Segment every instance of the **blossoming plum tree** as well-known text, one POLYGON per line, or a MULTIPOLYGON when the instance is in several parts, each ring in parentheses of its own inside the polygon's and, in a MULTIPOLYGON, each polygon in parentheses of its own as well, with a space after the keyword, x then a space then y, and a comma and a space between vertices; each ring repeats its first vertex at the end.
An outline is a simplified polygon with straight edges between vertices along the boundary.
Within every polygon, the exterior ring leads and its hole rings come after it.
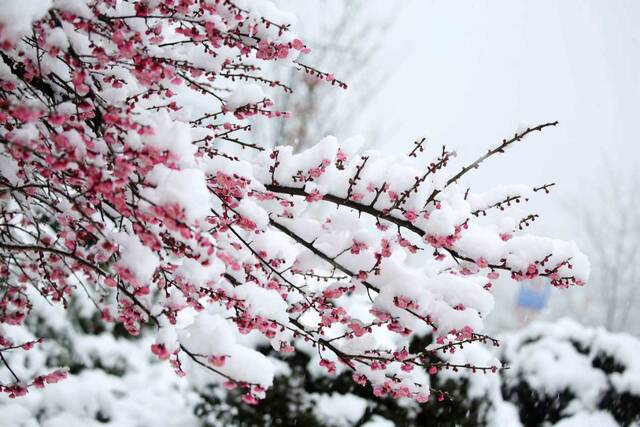
POLYGON ((65 377, 64 368, 25 379, 11 369, 11 356, 38 343, 17 340, 35 298, 66 306, 73 295, 89 298, 105 322, 119 322, 134 336, 145 326, 157 332, 152 354, 169 361, 179 376, 206 370, 230 388, 242 388, 245 402, 256 404, 272 383, 274 370, 269 360, 241 339, 256 330, 282 354, 310 345, 317 353, 317 363, 329 372, 348 369, 357 383, 371 385, 378 396, 409 397, 424 403, 432 393, 429 377, 443 369, 495 371, 499 364, 445 363, 441 358, 472 341, 498 343, 482 333, 482 319, 492 308, 491 282, 504 273, 519 281, 543 274, 558 288, 585 283, 589 265, 573 243, 521 234, 534 216, 494 224, 482 218, 551 187, 511 186, 477 194, 459 187, 459 180, 487 159, 534 132, 557 124, 547 123, 520 131, 456 173, 449 166, 455 153, 443 148, 434 153, 423 139, 409 154, 391 157, 372 152, 361 153, 329 136, 307 151, 294 154, 290 146, 267 150, 247 136, 254 115, 283 120, 288 116, 270 101, 266 90, 291 90, 262 71, 266 61, 294 68, 346 90, 346 84, 300 59, 310 50, 291 30, 294 19, 267 1, 225 0, 44 0, 25 4, 6 2, 0 6, 0 357, 5 368, 1 390, 16 397, 65 377), (407 350, 412 335, 432 331, 438 342, 415 353, 407 350))

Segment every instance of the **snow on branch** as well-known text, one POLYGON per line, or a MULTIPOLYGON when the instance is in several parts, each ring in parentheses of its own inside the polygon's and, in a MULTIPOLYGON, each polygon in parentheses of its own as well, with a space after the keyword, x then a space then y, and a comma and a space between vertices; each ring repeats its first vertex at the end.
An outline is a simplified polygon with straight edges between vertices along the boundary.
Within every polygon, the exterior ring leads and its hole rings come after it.
POLYGON ((268 90, 292 90, 262 71, 268 63, 295 68, 346 90, 346 84, 298 59, 310 50, 293 32, 293 18, 266 1, 66 1, 19 4, 4 1, 0 10, 0 358, 6 370, 0 389, 14 397, 66 377, 65 367, 30 378, 20 377, 11 367, 11 355, 36 343, 11 339, 26 325, 35 300, 68 306, 72 298, 87 297, 105 322, 120 323, 134 336, 147 326, 157 332, 150 352, 170 363, 178 375, 196 376, 205 370, 230 388, 242 388, 246 404, 256 404, 273 382, 274 365, 239 337, 257 333, 282 354, 306 348, 317 352, 318 364, 330 373, 349 368, 356 383, 371 385, 377 396, 408 397, 424 403, 432 393, 429 377, 446 368, 493 372, 500 364, 448 363, 435 356, 471 342, 498 344, 480 331, 494 305, 490 284, 503 272, 518 281, 546 275, 557 288, 585 283, 589 264, 573 243, 520 233, 536 215, 499 229, 478 220, 479 213, 500 215, 507 204, 523 201, 552 185, 503 187, 484 194, 461 192, 458 179, 529 134, 557 124, 548 122, 516 134, 454 174, 448 169, 453 153, 442 147, 425 166, 418 157, 432 156, 422 139, 409 154, 390 157, 374 152, 347 154, 331 136, 302 153, 249 139, 252 116, 286 120, 288 113, 276 109, 268 90), (413 335, 427 332, 435 334, 438 346, 408 352, 413 335), (359 300, 367 309, 354 311, 352 301, 359 300))

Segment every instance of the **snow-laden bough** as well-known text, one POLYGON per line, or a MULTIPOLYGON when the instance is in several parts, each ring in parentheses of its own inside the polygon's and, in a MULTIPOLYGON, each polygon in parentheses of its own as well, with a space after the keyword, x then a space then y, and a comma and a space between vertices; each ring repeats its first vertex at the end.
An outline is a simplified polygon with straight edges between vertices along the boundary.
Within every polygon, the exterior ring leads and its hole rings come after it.
POLYGON ((557 124, 547 123, 521 130, 457 172, 450 167, 454 153, 443 148, 434 153, 423 139, 406 155, 386 156, 374 151, 359 152, 329 136, 307 151, 296 153, 289 147, 267 148, 248 133, 255 115, 285 121, 289 113, 277 110, 267 92, 290 89, 284 83, 269 79, 266 64, 293 68, 344 90, 347 84, 303 62, 309 48, 290 30, 295 18, 263 0, 160 0, 133 2, 121 0, 57 0, 0 4, 0 356, 7 372, 0 387, 13 398, 66 377, 65 367, 28 379, 11 369, 11 355, 39 343, 19 340, 34 298, 66 305, 73 296, 89 298, 105 322, 120 322, 134 336, 146 325, 158 331, 151 351, 184 375, 207 371, 231 388, 241 387, 247 404, 258 403, 274 380, 272 362, 241 339, 256 330, 284 355, 301 348, 315 352, 318 364, 330 372, 352 369, 355 382, 372 385, 375 395, 428 401, 431 392, 429 377, 444 369, 497 370, 500 363, 456 365, 434 357, 475 341, 498 343, 482 333, 483 319, 494 306, 490 282, 505 273, 517 281, 546 275, 555 287, 582 285, 588 277, 588 263, 575 244, 523 233, 536 214, 517 220, 504 215, 505 209, 551 187, 511 186, 477 194, 460 188, 460 180, 486 160, 535 132, 557 124), (431 330, 438 339, 432 347, 409 352, 411 336, 431 330), (494 224, 482 219, 492 211, 505 217, 494 224))

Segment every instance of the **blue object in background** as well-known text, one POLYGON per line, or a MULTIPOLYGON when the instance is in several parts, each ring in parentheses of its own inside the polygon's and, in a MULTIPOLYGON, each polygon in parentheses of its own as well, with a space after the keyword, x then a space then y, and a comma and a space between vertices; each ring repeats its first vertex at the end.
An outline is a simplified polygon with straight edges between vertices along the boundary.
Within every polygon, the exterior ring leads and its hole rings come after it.
POLYGON ((518 306, 534 310, 541 310, 546 306, 551 287, 548 283, 548 279, 539 277, 533 280, 521 282, 519 284, 519 289, 517 301, 518 306))

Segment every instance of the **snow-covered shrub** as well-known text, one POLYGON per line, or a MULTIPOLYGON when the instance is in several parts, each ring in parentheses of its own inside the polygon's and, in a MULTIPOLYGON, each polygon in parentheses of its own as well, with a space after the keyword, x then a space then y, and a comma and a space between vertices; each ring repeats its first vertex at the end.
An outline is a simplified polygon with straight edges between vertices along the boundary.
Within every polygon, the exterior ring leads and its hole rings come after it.
POLYGON ((640 422, 640 341, 633 336, 621 333, 610 333, 602 329, 586 328, 570 320, 564 320, 559 322, 534 324, 522 331, 505 337, 501 353, 502 362, 510 368, 501 372, 503 380, 502 391, 504 398, 516 406, 522 424, 528 426, 539 425, 545 422, 555 423, 561 420, 574 420, 578 426, 590 417, 608 421, 592 425, 630 425, 640 422))
MULTIPOLYGON (((245 404, 256 404, 273 384, 277 363, 254 349, 259 342, 285 356, 297 350, 312 354, 313 364, 334 375, 347 371, 356 384, 371 386, 375 397, 408 398, 420 403, 445 397, 430 377, 452 368, 492 374, 500 366, 485 358, 452 362, 447 357, 463 345, 495 342, 482 333, 483 320, 494 306, 490 282, 503 273, 517 281, 545 275, 555 287, 582 285, 588 277, 588 262, 573 243, 529 235, 524 229, 537 216, 511 217, 506 207, 549 190, 550 186, 503 186, 479 193, 459 184, 475 168, 533 133, 557 125, 556 121, 520 130, 468 164, 456 165, 455 152, 419 140, 408 153, 388 157, 374 151, 360 152, 358 139, 341 143, 329 136, 301 154, 244 137, 257 115, 284 121, 288 113, 277 110, 268 96, 271 90, 290 91, 286 84, 269 79, 262 69, 266 63, 297 69, 334 86, 347 87, 339 80, 302 62, 309 49, 291 30, 295 19, 268 1, 246 0, 41 0, 0 3, 0 354, 3 364, 0 389, 10 398, 47 393, 36 390, 60 382, 73 367, 74 353, 39 364, 25 362, 49 325, 34 326, 37 307, 50 304, 69 309, 81 297, 91 302, 79 305, 104 322, 118 324, 146 346, 146 333, 153 335, 150 351, 199 389, 212 380, 239 391, 245 404), (433 334, 432 345, 410 348, 413 337, 433 334)), ((77 354, 89 368, 92 363, 81 344, 77 354)))
MULTIPOLYGON (((468 371, 449 371, 433 378, 433 386, 448 393, 450 398, 433 405, 419 405, 406 399, 375 398, 371 387, 357 387, 345 372, 332 379, 315 369, 310 357, 300 352, 287 361, 287 367, 275 378, 273 388, 260 406, 239 406, 241 395, 222 392, 214 387, 202 393, 195 412, 207 425, 276 426, 302 425, 317 426, 424 426, 478 425, 501 426, 538 426, 544 424, 562 426, 632 426, 640 422, 640 340, 632 336, 584 327, 573 321, 567 319, 554 323, 535 323, 520 331, 502 336, 501 345, 494 350, 508 369, 501 370, 499 375, 470 375, 468 371)), ((415 338, 412 346, 425 346, 432 337, 415 338)), ((458 353, 487 351, 469 346, 458 353)))
POLYGON ((193 410, 197 396, 186 383, 176 376, 170 366, 157 360, 148 350, 154 339, 147 331, 134 338, 120 326, 106 323, 101 320, 98 311, 92 310, 88 299, 76 298, 70 299, 68 311, 60 305, 48 305, 41 299, 33 298, 34 305, 24 328, 6 327, 10 334, 25 341, 42 338, 43 342, 29 350, 12 355, 11 367, 19 377, 26 377, 62 366, 67 366, 70 378, 41 389, 34 389, 24 398, 12 399, 5 394, 0 395, 0 427, 43 427, 92 426, 134 427, 144 425, 194 427, 202 425, 193 410))
MULTIPOLYGON (((484 395, 471 396, 469 392, 469 380, 457 374, 432 376, 432 388, 440 390, 448 397, 435 404, 420 404, 412 400, 375 397, 372 386, 362 387, 352 381, 350 372, 344 371, 335 377, 317 369, 310 354, 300 351, 286 360, 287 364, 275 377, 273 386, 262 403, 256 406, 240 405, 241 395, 232 391, 226 392, 213 385, 200 391, 200 399, 195 412, 208 426, 288 426, 292 425, 340 427, 358 425, 366 425, 372 427, 383 420, 392 425, 452 425, 463 424, 468 420, 474 420, 475 425, 485 419, 490 406, 484 395)), ((418 349, 430 344, 433 337, 428 335, 413 339, 410 350, 418 349)), ((269 348, 263 347, 262 351, 273 354, 269 348)), ((497 375, 491 375, 495 380, 497 375)))

